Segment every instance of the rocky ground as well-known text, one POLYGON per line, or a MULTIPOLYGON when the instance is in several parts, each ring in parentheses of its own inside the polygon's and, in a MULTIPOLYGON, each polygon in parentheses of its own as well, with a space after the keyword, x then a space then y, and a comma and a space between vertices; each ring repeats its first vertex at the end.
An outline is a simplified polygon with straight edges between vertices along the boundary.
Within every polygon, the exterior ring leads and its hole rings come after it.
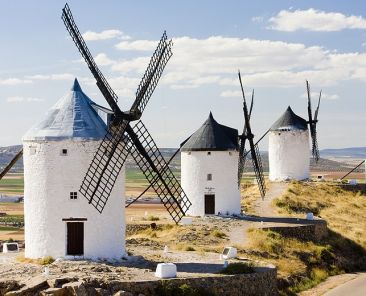
POLYGON ((56 261, 46 266, 37 264, 20 262, 16 259, 23 254, 0 254, 0 268, 1 280, 12 280, 16 279, 23 283, 29 282, 32 278, 40 276, 49 279, 61 277, 66 275, 71 278, 93 278, 97 279, 114 280, 136 281, 137 280, 155 280, 154 272, 158 262, 176 262, 178 271, 178 277, 185 277, 216 276, 223 266, 223 260, 220 260, 219 255, 214 253, 197 254, 193 252, 186 252, 182 251, 165 253, 161 250, 151 250, 150 247, 141 246, 134 248, 134 254, 119 262, 108 262, 102 261, 98 262, 94 262, 86 260, 75 260, 77 261, 66 260, 56 261))
MULTIPOLYGON (((155 293, 156 287, 160 285, 154 273, 158 262, 175 262, 178 272, 176 281, 180 279, 185 280, 202 278, 206 283, 208 278, 218 279, 228 276, 218 273, 222 270, 224 262, 217 253, 202 253, 178 251, 171 251, 165 252, 160 248, 153 248, 149 246, 141 246, 139 242, 132 240, 134 254, 119 262, 94 262, 86 260, 71 261, 67 260, 58 260, 46 266, 32 263, 18 262, 23 254, 0 254, 0 295, 12 296, 43 295, 65 296, 74 295, 123 295, 127 296, 138 295, 161 295, 155 293), (136 292, 136 282, 138 282, 138 290, 145 293, 136 292), (154 287, 154 293, 150 290, 154 287)), ((247 259, 235 259, 230 262, 247 262, 247 259)), ((260 273, 265 271, 260 267, 255 270, 260 273)))

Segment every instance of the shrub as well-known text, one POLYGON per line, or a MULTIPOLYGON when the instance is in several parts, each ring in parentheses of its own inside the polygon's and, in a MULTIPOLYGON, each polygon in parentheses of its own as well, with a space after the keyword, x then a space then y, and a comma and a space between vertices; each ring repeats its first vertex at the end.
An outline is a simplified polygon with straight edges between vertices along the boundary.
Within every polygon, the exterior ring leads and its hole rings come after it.
POLYGON ((227 235, 223 232, 219 230, 215 229, 217 230, 212 231, 211 235, 217 238, 218 238, 222 239, 227 237, 227 235))
POLYGON ((232 263, 230 264, 226 267, 221 270, 220 273, 223 274, 233 275, 238 274, 245 274, 252 273, 254 272, 253 263, 251 262, 239 262, 235 263, 232 263))
POLYGON ((184 251, 195 251, 195 248, 191 246, 185 246, 184 249, 184 251))
POLYGON ((54 262, 55 261, 53 257, 49 256, 39 259, 39 264, 42 265, 48 265, 54 262))
POLYGON ((151 215, 149 215, 146 220, 151 221, 158 221, 161 219, 159 217, 151 215))
POLYGON ((309 277, 306 277, 296 283, 294 287, 290 288, 290 291, 297 293, 302 291, 307 290, 317 285, 326 279, 329 275, 327 271, 323 269, 318 268, 314 268, 311 272, 309 277))
POLYGON ((321 247, 316 250, 316 257, 320 260, 318 261, 323 262, 329 265, 333 264, 333 263, 335 259, 333 252, 332 254, 331 246, 327 245, 329 246, 323 247, 321 247))

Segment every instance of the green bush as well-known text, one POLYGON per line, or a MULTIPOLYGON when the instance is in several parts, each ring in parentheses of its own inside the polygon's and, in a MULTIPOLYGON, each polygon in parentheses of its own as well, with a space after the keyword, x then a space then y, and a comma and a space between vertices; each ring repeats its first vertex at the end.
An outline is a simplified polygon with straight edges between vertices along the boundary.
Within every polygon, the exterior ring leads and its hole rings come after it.
POLYGON ((244 274, 253 273, 254 271, 253 263, 251 262, 236 262, 238 263, 233 263, 229 264, 226 268, 224 268, 219 272, 222 274, 234 275, 237 274, 244 274))
POLYGON ((314 287, 323 281, 328 278, 329 275, 327 271, 323 269, 318 268, 314 268, 311 272, 309 277, 306 277, 301 280, 294 285, 296 286, 291 287, 290 290, 291 292, 296 293, 310 289, 314 287))

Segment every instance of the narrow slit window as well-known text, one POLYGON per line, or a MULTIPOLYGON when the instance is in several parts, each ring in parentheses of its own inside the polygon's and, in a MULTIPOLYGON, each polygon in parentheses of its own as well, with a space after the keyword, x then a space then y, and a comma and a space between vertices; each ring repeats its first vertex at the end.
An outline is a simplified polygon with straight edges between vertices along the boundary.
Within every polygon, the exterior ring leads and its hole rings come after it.
POLYGON ((70 199, 72 200, 76 200, 77 198, 77 192, 70 192, 70 199))
POLYGON ((207 181, 212 181, 212 174, 207 174, 207 181))

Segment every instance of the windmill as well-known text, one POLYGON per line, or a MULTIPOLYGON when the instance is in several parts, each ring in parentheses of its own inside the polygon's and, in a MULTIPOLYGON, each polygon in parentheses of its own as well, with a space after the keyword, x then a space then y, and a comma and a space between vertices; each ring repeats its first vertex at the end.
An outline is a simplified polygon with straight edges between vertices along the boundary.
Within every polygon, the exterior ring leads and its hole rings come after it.
POLYGON ((105 137, 98 148, 82 182, 79 192, 101 213, 107 202, 119 173, 128 155, 131 155, 159 197, 174 221, 178 223, 185 214, 191 204, 176 178, 168 166, 150 134, 140 119, 143 112, 161 76, 164 69, 172 54, 171 48, 172 40, 168 41, 165 31, 152 57, 145 73, 137 89, 135 101, 128 112, 122 112, 117 103, 118 98, 97 66, 75 23, 69 7, 67 3, 63 9, 62 19, 76 46, 86 62, 95 79, 98 87, 114 113, 113 119, 109 125, 105 137), (134 125, 130 123, 137 121, 134 125))
POLYGON ((318 120, 318 115, 321 97, 322 91, 320 91, 317 107, 314 114, 314 118, 312 115, 311 97, 310 90, 310 86, 308 81, 306 80, 307 93, 308 101, 308 116, 309 120, 308 121, 310 132, 310 133, 312 140, 312 155, 316 162, 318 162, 319 158, 319 152, 317 140, 317 133, 316 128, 318 120))
POLYGON ((258 143, 264 136, 256 143, 254 143, 254 136, 251 130, 250 121, 253 106, 254 92, 253 90, 252 95, 251 103, 249 111, 247 105, 245 95, 242 83, 240 71, 239 70, 238 75, 240 84, 243 98, 244 127, 242 133, 239 137, 239 150, 238 173, 238 185, 240 186, 243 170, 244 172, 244 167, 246 155, 250 152, 252 160, 254 172, 255 172, 257 182, 261 196, 264 198, 266 190, 265 182, 263 174, 263 171, 261 159, 258 146, 258 143), (248 139, 250 150, 248 153, 245 153, 245 143, 248 139))

